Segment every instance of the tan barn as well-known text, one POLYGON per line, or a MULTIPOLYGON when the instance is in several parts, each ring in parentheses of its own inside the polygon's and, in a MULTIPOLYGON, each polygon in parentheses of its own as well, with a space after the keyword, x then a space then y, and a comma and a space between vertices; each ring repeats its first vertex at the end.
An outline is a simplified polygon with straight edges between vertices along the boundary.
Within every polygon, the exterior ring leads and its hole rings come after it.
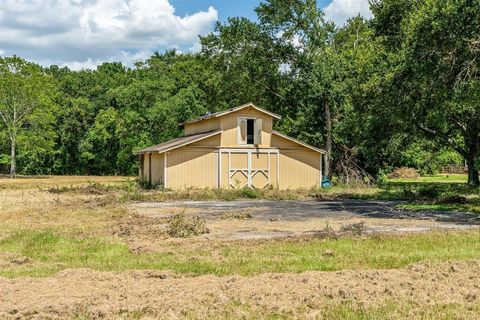
POLYGON ((172 189, 195 188, 240 188, 244 187, 263 188, 271 186, 281 189, 294 189, 320 186, 322 179, 322 156, 326 152, 273 130, 273 122, 282 118, 280 116, 249 103, 235 108, 207 115, 183 124, 184 136, 150 147, 138 151, 141 165, 140 172, 141 178, 153 185, 162 185, 166 188, 172 189))

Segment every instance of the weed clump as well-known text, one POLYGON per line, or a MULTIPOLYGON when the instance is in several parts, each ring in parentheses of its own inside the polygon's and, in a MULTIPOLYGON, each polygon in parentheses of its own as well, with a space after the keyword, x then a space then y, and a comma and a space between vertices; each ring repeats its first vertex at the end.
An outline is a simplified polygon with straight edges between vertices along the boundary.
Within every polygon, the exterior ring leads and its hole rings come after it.
POLYGON ((103 184, 99 183, 88 183, 88 184, 76 186, 72 185, 73 186, 63 186, 61 187, 57 186, 46 189, 47 192, 55 194, 69 193, 69 192, 85 194, 90 195, 99 195, 104 194, 114 189, 113 186, 103 184))
POLYGON ((341 232, 345 232, 352 233, 356 235, 362 235, 365 231, 365 225, 363 221, 362 222, 354 223, 342 226, 340 230, 341 232))
POLYGON ((246 197, 244 198, 249 198, 254 199, 258 198, 261 196, 261 192, 257 191, 256 189, 246 187, 242 189, 241 190, 241 196, 246 197))
POLYGON ((404 167, 398 167, 400 168, 396 168, 390 173, 386 176, 390 179, 397 179, 401 178, 406 179, 413 179, 418 178, 420 177, 420 173, 414 168, 404 167))
POLYGON ((167 234, 172 237, 181 238, 186 238, 203 234, 209 233, 209 229, 206 227, 206 223, 200 217, 196 216, 187 217, 183 212, 174 216, 169 223, 167 227, 167 234))
POLYGON ((254 216, 250 213, 245 211, 243 212, 238 212, 234 211, 232 212, 225 212, 221 215, 221 219, 232 219, 243 220, 252 219, 253 217, 254 216))

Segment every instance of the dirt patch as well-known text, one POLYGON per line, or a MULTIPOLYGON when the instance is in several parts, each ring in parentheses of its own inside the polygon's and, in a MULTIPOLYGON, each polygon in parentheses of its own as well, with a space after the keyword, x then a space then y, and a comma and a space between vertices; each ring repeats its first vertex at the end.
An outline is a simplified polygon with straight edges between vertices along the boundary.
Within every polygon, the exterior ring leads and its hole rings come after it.
POLYGON ((143 310, 141 314, 156 317, 173 318, 186 316, 201 317, 220 315, 235 302, 238 307, 247 305, 251 311, 260 310, 264 312, 296 312, 300 309, 305 317, 315 317, 325 304, 349 302, 364 305, 374 305, 390 299, 399 302, 412 301, 418 309, 434 304, 458 304, 475 307, 480 301, 480 261, 450 262, 436 265, 418 264, 400 270, 371 270, 328 272, 307 272, 299 274, 264 274, 250 277, 232 276, 225 277, 205 276, 190 278, 174 278, 169 272, 133 271, 119 273, 97 272, 85 269, 65 270, 51 278, 24 278, 10 279, 0 278, 0 318, 21 318, 25 317, 44 318, 70 318, 81 313, 93 318, 114 317, 121 313, 143 310))
POLYGON ((0 253, 0 267, 4 267, 13 266, 11 265, 19 266, 27 264, 31 264, 31 260, 27 257, 22 256, 18 254, 7 252, 4 252, 0 253))
POLYGON ((155 251, 155 243, 159 240, 167 238, 167 227, 168 217, 150 217, 141 215, 134 213, 123 215, 116 215, 112 216, 112 235, 119 237, 128 245, 129 249, 132 253, 149 252, 155 251))

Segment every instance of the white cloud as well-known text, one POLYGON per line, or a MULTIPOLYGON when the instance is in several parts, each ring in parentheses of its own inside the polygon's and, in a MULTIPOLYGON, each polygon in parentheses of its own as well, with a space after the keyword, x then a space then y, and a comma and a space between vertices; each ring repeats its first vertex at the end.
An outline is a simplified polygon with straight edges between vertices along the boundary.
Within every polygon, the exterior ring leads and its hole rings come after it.
POLYGON ((144 59, 154 51, 169 48, 198 48, 198 36, 210 32, 214 22, 218 20, 218 13, 212 6, 206 10, 182 17, 175 15, 175 8, 166 0, 0 0, 0 46, 10 54, 14 54, 46 64, 52 63, 71 66, 72 68, 93 67, 104 61, 120 61, 129 64, 139 59, 144 59))
POLYGON ((360 15, 366 18, 371 18, 372 14, 369 7, 369 0, 333 0, 328 6, 324 8, 326 19, 333 21, 336 25, 341 26, 350 18, 355 16, 360 15))
POLYGON ((106 59, 99 59, 93 60, 90 58, 85 61, 79 62, 81 61, 67 61, 60 64, 61 67, 68 66, 71 70, 93 69, 97 66, 105 62, 120 62, 126 65, 131 65, 136 62, 143 61, 147 59, 152 55, 152 51, 146 50, 136 52, 133 54, 127 53, 129 52, 122 51, 117 55, 113 56, 106 59))

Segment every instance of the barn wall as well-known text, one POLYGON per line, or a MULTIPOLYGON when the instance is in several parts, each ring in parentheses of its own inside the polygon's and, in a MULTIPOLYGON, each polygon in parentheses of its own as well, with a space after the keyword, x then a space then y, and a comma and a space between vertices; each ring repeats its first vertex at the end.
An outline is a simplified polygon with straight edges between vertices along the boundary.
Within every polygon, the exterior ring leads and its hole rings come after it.
POLYGON ((164 183, 164 155, 162 154, 152 154, 152 184, 155 185, 159 185, 164 183))
MULTIPOLYGON (((152 163, 151 168, 152 173, 151 174, 152 184, 155 185, 163 184, 164 166, 164 160, 163 162, 164 154, 152 154, 151 159, 152 163)), ((144 158, 143 181, 149 181, 150 176, 149 172, 150 168, 149 160, 150 161, 150 154, 145 154, 144 158)))
POLYGON ((279 188, 283 190, 287 189, 310 188, 320 186, 321 181, 320 176, 320 154, 307 149, 303 151, 280 151, 280 179, 279 188))
POLYGON ((270 147, 270 141, 272 130, 272 123, 273 119, 270 115, 260 112, 253 108, 247 108, 228 114, 220 118, 221 119, 222 139, 221 143, 222 147, 246 147, 244 146, 238 146, 238 118, 242 117, 251 118, 262 119, 262 141, 259 147, 270 147))
POLYGON ((167 187, 171 189, 202 188, 213 188, 217 187, 217 154, 214 149, 205 147, 206 148, 194 147, 185 147, 171 151, 167 155, 167 187))
POLYGON ((288 189, 309 188, 321 185, 321 167, 322 155, 319 153, 277 135, 272 135, 272 146, 278 147, 280 150, 280 173, 279 189, 288 189))
POLYGON ((200 148, 208 147, 209 148, 215 148, 219 146, 221 141, 221 134, 217 134, 217 135, 210 137, 194 143, 188 145, 188 147, 195 148, 199 147, 200 148))
POLYGON ((220 129, 220 119, 218 118, 213 118, 205 120, 189 124, 185 124, 184 129, 184 134, 187 135, 202 133, 220 129))
POLYGON ((278 163, 277 159, 279 156, 279 155, 272 153, 271 156, 271 180, 272 178, 271 182, 272 186, 276 188, 280 188, 278 177, 278 163))
POLYGON ((147 181, 148 181, 149 173, 149 154, 144 154, 143 159, 143 173, 142 180, 147 181))

